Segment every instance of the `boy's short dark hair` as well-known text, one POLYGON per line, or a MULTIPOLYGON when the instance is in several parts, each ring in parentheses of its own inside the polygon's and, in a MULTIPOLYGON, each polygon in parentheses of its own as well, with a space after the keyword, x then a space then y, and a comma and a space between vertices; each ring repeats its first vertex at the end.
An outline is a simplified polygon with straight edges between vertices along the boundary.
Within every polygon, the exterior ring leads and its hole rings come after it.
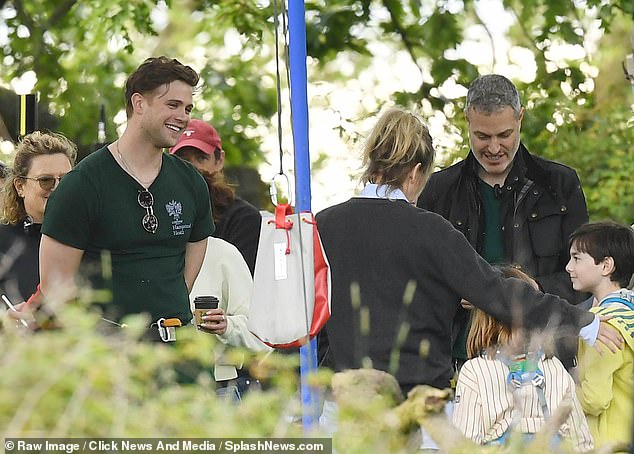
POLYGON ((634 272, 634 230, 628 226, 609 221, 590 223, 582 225, 573 232, 570 237, 569 245, 574 246, 578 251, 588 253, 597 264, 606 257, 612 257, 614 261, 614 271, 610 276, 611 281, 618 282, 621 287, 627 287, 634 272))
POLYGON ((126 111, 128 117, 130 117, 133 110, 131 102, 131 98, 134 93, 144 94, 176 80, 180 80, 195 88, 199 81, 199 76, 196 71, 189 66, 184 65, 177 60, 168 58, 164 56, 147 58, 127 79, 125 89, 126 111))

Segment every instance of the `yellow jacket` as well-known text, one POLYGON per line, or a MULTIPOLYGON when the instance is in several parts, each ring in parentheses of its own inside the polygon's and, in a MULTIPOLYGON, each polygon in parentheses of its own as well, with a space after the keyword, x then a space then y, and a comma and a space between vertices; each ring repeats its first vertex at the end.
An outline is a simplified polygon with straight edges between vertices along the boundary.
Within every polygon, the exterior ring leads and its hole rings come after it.
POLYGON ((625 340, 624 350, 613 353, 608 351, 599 356, 597 350, 580 341, 579 350, 579 384, 577 388, 578 398, 586 415, 588 424, 597 448, 608 442, 632 442, 634 402, 634 312, 619 304, 593 307, 591 311, 601 315, 611 315, 615 317, 607 322, 619 330, 625 340))

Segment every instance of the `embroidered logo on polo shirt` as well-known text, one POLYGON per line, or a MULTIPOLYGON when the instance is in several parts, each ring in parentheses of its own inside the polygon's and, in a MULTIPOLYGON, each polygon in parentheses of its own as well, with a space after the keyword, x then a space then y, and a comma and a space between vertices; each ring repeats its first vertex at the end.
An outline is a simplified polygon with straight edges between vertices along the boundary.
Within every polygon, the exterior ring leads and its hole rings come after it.
POLYGON ((191 224, 184 224, 180 218, 182 214, 182 203, 172 200, 165 205, 166 210, 169 216, 172 217, 172 230, 174 236, 184 235, 186 229, 191 229, 191 224))
POLYGON ((165 205, 168 215, 174 217, 175 221, 179 219, 181 214, 182 214, 182 204, 173 200, 172 200, 165 205))

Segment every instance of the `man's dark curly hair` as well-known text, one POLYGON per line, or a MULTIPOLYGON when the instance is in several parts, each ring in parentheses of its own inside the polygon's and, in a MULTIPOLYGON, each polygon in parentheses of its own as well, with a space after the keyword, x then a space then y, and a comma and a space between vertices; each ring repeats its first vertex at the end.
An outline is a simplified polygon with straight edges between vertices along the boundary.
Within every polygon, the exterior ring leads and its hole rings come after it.
POLYGON ((131 100, 132 94, 137 93, 144 94, 164 85, 168 84, 176 80, 180 80, 195 88, 199 81, 199 76, 196 71, 189 66, 184 65, 177 60, 168 58, 164 56, 148 58, 127 78, 125 91, 126 107, 127 116, 130 117, 133 110, 131 100))

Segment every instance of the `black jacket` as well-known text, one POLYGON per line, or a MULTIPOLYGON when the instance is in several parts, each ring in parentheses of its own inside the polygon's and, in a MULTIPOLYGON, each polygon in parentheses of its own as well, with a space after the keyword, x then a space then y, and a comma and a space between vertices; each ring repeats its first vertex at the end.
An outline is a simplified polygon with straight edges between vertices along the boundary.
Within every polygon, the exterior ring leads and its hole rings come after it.
POLYGON ((34 293, 39 282, 39 248, 41 237, 40 229, 41 225, 27 223, 26 227, 21 221, 18 225, 0 225, 0 291, 7 296, 14 304, 18 304, 26 300, 34 293))
POLYGON ((249 203, 237 197, 232 204, 225 210, 220 218, 216 221, 215 230, 212 236, 222 239, 234 245, 239 250, 248 266, 252 276, 254 272, 261 225, 261 216, 259 210, 249 203))
MULTIPOLYGON (((503 237, 505 262, 520 265, 525 272, 536 279, 543 291, 561 296, 573 304, 584 299, 572 290, 571 282, 565 268, 569 258, 568 238, 575 229, 588 221, 588 214, 584 195, 576 172, 570 167, 532 155, 521 144, 504 186, 497 191, 503 199, 503 237)), ((418 201, 418 206, 440 214, 451 222, 453 226, 463 233, 478 252, 482 251, 483 235, 482 227, 484 218, 478 187, 477 162, 471 151, 466 159, 448 168, 433 174, 418 201)))
MULTIPOLYGON (((544 292, 555 294, 574 304, 583 300, 585 296, 574 291, 565 267, 569 259, 568 238, 575 229, 589 220, 584 194, 575 170, 562 164, 531 155, 521 143, 510 172, 503 187, 496 188, 497 195, 502 198, 504 261, 509 264, 516 264, 537 281, 544 292)), ((484 217, 477 176, 478 163, 471 151, 466 159, 448 168, 435 173, 431 177, 418 201, 418 206, 442 215, 457 229, 462 232, 477 252, 482 252, 484 217)))

